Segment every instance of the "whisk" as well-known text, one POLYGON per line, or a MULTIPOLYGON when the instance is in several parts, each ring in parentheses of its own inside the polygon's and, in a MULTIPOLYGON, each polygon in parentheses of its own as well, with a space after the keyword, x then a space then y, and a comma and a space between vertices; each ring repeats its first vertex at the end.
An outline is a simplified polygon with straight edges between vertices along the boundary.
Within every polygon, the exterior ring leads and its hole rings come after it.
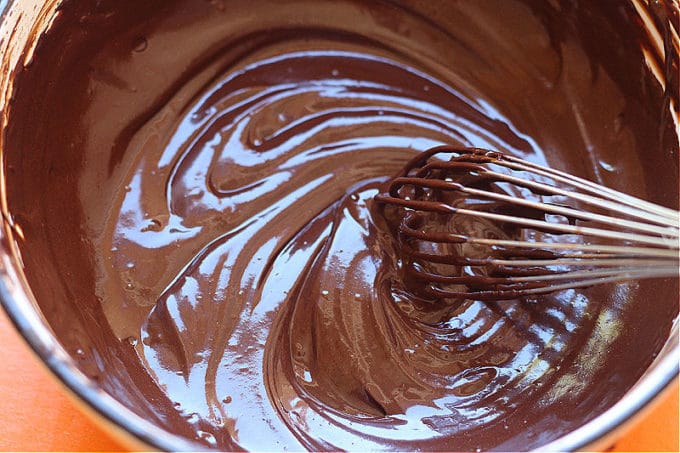
POLYGON ((486 300, 513 299, 605 283, 650 278, 679 277, 680 212, 639 199, 572 175, 497 152, 476 148, 441 146, 422 153, 411 160, 400 173, 386 184, 385 191, 375 197, 395 229, 402 258, 402 269, 408 278, 422 283, 435 297, 486 300))

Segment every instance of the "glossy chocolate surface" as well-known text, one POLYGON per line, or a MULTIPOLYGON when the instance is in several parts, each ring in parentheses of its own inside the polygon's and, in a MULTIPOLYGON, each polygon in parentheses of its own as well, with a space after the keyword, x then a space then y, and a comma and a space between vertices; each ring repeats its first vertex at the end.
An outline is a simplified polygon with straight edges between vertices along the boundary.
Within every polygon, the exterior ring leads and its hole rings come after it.
POLYGON ((419 1, 301 1, 291 2, 67 0, 26 67, 18 72, 4 145, 8 207, 23 236, 17 238, 28 281, 50 325, 84 371, 128 407, 162 427, 213 448, 261 450, 455 450, 535 448, 583 424, 616 402, 644 371, 664 343, 677 312, 678 280, 630 282, 516 301, 440 303, 411 294, 398 277, 399 256, 372 201, 380 186, 417 152, 442 143, 484 147, 546 164, 670 207, 678 207, 678 142, 667 102, 677 98, 677 83, 668 83, 665 92, 644 61, 640 43, 644 36, 630 6, 606 2, 492 0, 481 2, 419 1))

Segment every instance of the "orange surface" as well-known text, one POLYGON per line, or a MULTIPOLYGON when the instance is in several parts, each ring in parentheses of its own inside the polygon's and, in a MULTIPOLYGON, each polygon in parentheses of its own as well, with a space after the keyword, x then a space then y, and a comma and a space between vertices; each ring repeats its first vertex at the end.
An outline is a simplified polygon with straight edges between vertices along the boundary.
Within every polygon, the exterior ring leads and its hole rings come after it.
MULTIPOLYGON (((87 418, 37 359, 14 329, 4 312, 0 308, 0 363, 4 365, 0 373, 0 450, 27 451, 122 451, 123 447, 87 418)), ((678 416, 678 387, 677 382, 672 392, 624 437, 618 441, 612 451, 679 451, 678 416)))

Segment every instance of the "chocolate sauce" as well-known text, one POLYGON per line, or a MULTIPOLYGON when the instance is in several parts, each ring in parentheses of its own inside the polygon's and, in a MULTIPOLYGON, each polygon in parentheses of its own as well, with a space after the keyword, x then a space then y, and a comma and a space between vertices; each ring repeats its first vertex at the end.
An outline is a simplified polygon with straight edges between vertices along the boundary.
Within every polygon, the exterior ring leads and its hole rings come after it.
MULTIPOLYGON (((676 280, 630 282, 522 300, 436 304, 408 291, 399 277, 400 258, 371 202, 379 187, 416 153, 442 143, 484 147, 555 167, 669 207, 678 206, 677 136, 667 109, 670 98, 677 100, 677 84, 662 88, 645 63, 639 43, 646 38, 628 3, 497 0, 481 2, 421 1, 354 1, 240 2, 224 0, 66 0, 28 65, 17 72, 4 144, 8 207, 24 236, 17 239, 28 280, 50 325, 85 373, 132 410, 169 431, 216 449, 311 450, 522 450, 537 447, 576 428, 611 406, 633 385, 661 347, 678 312, 676 280)), ((669 48, 668 61, 677 68, 677 55, 669 48)))

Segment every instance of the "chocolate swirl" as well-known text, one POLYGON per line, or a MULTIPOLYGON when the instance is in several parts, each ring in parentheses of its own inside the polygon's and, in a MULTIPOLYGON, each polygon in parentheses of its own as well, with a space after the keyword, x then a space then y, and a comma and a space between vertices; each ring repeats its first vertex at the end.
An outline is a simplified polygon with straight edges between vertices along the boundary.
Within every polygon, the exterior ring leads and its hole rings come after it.
POLYGON ((371 198, 417 152, 443 143, 484 147, 559 167, 658 202, 677 181, 677 173, 640 154, 638 143, 643 138, 652 157, 666 156, 669 148, 658 130, 662 122, 657 104, 663 96, 638 51, 625 44, 638 39, 636 22, 613 23, 608 6, 498 0, 490 2, 241 2, 190 0, 138 3, 130 1, 66 1, 30 65, 18 78, 7 141, 11 208, 27 239, 20 244, 29 280, 56 332, 77 355, 81 367, 128 407, 169 430, 217 449, 424 450, 524 449, 538 446, 575 428, 610 406, 636 381, 660 346, 676 310, 671 286, 632 283, 557 294, 523 301, 439 303, 410 291, 399 278, 400 257, 371 198), (603 27, 622 27, 621 51, 607 53, 583 36, 603 27), (644 299, 666 300, 663 310, 651 310, 644 299), (18 125, 29 119, 41 127, 38 134, 18 125), (642 332, 637 323, 659 327, 642 332), (648 187, 651 174, 662 183, 648 187), (43 150, 26 156, 19 149, 43 150), (621 64, 639 69, 619 72, 621 64))

